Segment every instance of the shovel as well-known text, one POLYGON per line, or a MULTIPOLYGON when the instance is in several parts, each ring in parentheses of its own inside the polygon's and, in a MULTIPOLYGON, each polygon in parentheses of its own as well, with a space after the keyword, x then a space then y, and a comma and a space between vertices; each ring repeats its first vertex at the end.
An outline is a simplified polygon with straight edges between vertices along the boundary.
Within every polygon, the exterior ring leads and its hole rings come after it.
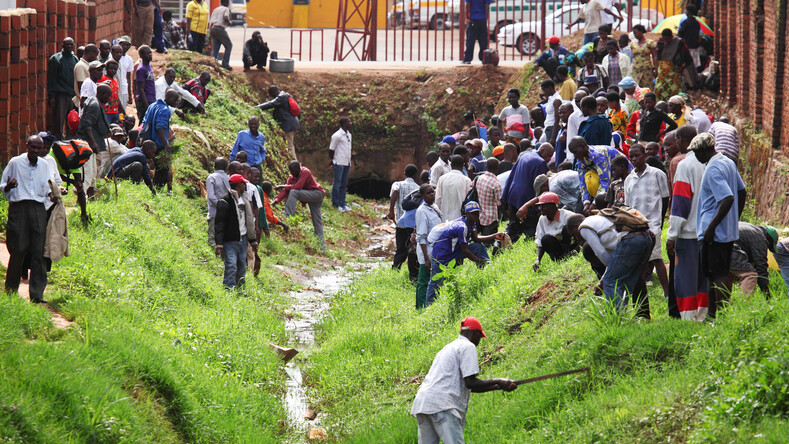
POLYGON ((583 368, 555 373, 532 378, 514 381, 516 385, 520 385, 539 381, 578 373, 587 372, 591 371, 589 367, 585 367, 583 368))
POLYGON ((269 348, 280 355, 281 359, 286 363, 288 362, 300 352, 292 348, 284 348, 270 343, 269 348))

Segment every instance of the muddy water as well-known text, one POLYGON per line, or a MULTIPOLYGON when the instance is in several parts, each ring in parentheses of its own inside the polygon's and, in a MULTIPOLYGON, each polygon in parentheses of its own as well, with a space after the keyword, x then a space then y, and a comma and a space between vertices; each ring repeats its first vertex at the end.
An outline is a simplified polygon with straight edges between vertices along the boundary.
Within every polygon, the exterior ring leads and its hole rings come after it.
POLYGON ((292 301, 292 309, 286 312, 286 330, 290 336, 289 346, 299 351, 299 355, 293 360, 286 364, 285 369, 288 377, 286 383, 286 393, 284 397, 289 422, 295 429, 297 441, 304 441, 310 429, 321 429, 322 414, 318 412, 314 419, 307 418, 313 404, 305 385, 302 371, 309 366, 309 352, 315 345, 315 327, 330 307, 332 298, 337 292, 346 287, 357 277, 388 262, 393 253, 392 242, 394 235, 382 227, 370 228, 367 245, 359 252, 359 256, 352 262, 346 263, 340 267, 336 266, 317 271, 315 275, 300 279, 294 276, 298 283, 303 286, 302 290, 288 294, 292 301))

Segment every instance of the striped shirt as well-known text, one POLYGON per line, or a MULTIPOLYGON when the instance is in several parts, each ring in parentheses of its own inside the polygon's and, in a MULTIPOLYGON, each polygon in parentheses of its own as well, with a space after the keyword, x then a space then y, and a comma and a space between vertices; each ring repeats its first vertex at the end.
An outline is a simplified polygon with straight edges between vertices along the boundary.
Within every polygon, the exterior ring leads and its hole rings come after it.
POLYGON ((736 128, 729 124, 724 122, 714 122, 709 128, 709 133, 713 135, 715 139, 715 150, 725 155, 736 162, 739 158, 739 143, 738 132, 736 128))
POLYGON ((481 209, 480 219, 479 223, 483 226, 490 225, 498 219, 498 204, 503 188, 497 177, 491 173, 486 171, 475 179, 479 202, 481 209))
POLYGON ((420 188, 411 177, 404 180, 393 183, 390 193, 390 198, 394 193, 395 191, 399 191, 399 196, 395 204, 395 221, 399 221, 403 214, 402 202, 404 198, 414 191, 420 188))

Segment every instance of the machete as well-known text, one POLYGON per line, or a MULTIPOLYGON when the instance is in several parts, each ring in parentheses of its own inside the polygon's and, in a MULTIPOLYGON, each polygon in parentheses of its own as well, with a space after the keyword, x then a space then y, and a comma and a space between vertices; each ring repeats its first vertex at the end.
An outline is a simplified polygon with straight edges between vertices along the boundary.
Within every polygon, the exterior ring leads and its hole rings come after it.
POLYGON ((550 374, 532 378, 514 381, 516 385, 520 385, 558 377, 579 373, 591 371, 589 367, 586 367, 577 369, 550 374))

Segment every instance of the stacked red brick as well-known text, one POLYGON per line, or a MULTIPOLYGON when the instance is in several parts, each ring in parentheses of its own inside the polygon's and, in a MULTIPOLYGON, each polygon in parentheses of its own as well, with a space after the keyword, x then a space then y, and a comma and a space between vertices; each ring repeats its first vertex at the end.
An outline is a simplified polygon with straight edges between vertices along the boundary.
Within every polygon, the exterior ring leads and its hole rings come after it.
POLYGON ((740 109, 742 113, 768 136, 774 148, 783 147, 784 154, 789 154, 789 72, 787 68, 789 53, 787 18, 789 14, 789 0, 721 0, 714 2, 705 2, 706 15, 714 20, 715 40, 715 59, 721 62, 721 93, 740 109))
POLYGON ((47 0, 27 0, 26 4, 29 8, 0 11, 0 160, 5 161, 24 150, 24 140, 28 135, 47 129, 47 107, 46 74, 48 57, 58 51, 62 40, 68 36, 74 38, 77 46, 103 39, 111 39, 130 32, 130 0, 98 0, 94 2, 47 0))

